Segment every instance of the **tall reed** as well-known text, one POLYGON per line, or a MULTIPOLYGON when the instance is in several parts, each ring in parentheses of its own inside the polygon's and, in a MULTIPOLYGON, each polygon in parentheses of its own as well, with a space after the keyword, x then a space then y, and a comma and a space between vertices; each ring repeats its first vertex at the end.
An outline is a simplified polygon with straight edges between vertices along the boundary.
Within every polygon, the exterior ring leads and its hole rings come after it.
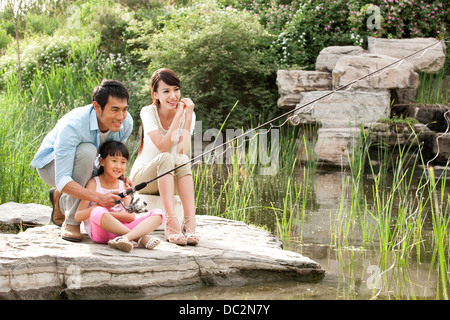
POLYGON ((6 80, 6 90, 0 93, 0 121, 2 125, 0 131, 0 158, 4 164, 0 170, 0 203, 11 201, 27 203, 31 202, 48 204, 48 186, 39 178, 35 169, 31 166, 31 162, 43 138, 53 127, 61 116, 73 108, 89 104, 93 88, 101 82, 102 78, 111 78, 115 76, 114 69, 109 65, 102 67, 103 73, 98 72, 99 65, 103 63, 97 46, 92 43, 100 39, 91 42, 87 41, 80 44, 73 45, 76 49, 65 65, 57 67, 53 64, 45 73, 37 67, 33 78, 26 88, 19 92, 17 76, 13 73, 6 80))
POLYGON ((349 154, 350 173, 343 181, 343 191, 337 218, 333 223, 332 233, 332 244, 336 246, 341 253, 346 248, 350 248, 356 243, 352 237, 356 231, 363 236, 361 250, 366 250, 377 256, 377 265, 380 271, 381 287, 374 292, 374 298, 378 297, 382 292, 387 293, 395 287, 394 295, 398 298, 409 296, 415 297, 415 287, 411 288, 409 281, 409 267, 412 260, 420 261, 421 248, 424 241, 423 227, 427 211, 431 210, 433 233, 435 241, 434 249, 438 265, 441 288, 437 290, 444 299, 448 299, 448 229, 449 225, 448 196, 444 194, 445 178, 442 179, 440 197, 437 196, 436 186, 431 169, 429 177, 426 171, 417 172, 418 165, 426 167, 421 152, 421 146, 413 130, 409 143, 402 146, 398 142, 395 148, 390 148, 387 143, 378 143, 378 155, 383 161, 378 162, 378 167, 374 167, 369 150, 372 145, 371 135, 362 130, 361 138, 358 144, 361 148, 353 148, 351 156, 349 154), (369 198, 360 187, 367 178, 371 180, 372 196, 369 198), (370 174, 363 179, 363 173, 368 170, 370 174), (413 188, 413 181, 417 181, 417 188, 413 188))

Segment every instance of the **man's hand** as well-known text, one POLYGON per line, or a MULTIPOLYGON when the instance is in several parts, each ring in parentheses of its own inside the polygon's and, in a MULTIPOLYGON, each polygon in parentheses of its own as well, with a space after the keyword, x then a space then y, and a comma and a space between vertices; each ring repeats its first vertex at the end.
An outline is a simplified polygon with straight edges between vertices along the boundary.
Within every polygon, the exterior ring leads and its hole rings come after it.
POLYGON ((97 193, 98 198, 99 199, 95 202, 99 205, 108 209, 112 207, 116 204, 115 201, 117 200, 121 200, 123 199, 116 194, 112 192, 109 192, 105 194, 97 193))

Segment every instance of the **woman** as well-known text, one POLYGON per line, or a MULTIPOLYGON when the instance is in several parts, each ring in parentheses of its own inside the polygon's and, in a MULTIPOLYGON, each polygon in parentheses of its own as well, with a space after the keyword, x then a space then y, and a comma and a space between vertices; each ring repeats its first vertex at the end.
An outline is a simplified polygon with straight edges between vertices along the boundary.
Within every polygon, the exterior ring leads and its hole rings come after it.
MULTIPOLYGON (((172 70, 164 68, 154 72, 151 78, 151 85, 152 105, 143 107, 140 114, 142 122, 142 135, 139 153, 130 174, 130 178, 136 185, 142 182, 148 181, 180 165, 189 161, 190 144, 195 122, 194 104, 191 99, 187 98, 180 99, 180 80, 172 70)), ((169 242, 181 245, 189 244, 194 245, 198 244, 199 239, 196 233, 194 186, 190 162, 189 163, 147 185, 140 193, 151 194, 160 194, 163 202, 167 217, 165 237, 169 242), (184 222, 182 227, 176 218, 174 208, 174 196, 177 191, 179 195, 184 209, 184 222)))

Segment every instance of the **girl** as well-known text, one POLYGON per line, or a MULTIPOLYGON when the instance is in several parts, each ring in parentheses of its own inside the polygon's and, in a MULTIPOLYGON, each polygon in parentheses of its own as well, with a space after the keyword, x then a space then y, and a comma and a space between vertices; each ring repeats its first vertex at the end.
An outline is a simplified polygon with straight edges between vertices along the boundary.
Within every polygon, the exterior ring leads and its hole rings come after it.
MULTIPOLYGON (((148 249, 152 249, 161 242, 159 239, 150 237, 148 234, 153 231, 165 221, 165 215, 161 210, 155 209, 137 219, 135 213, 127 213, 121 204, 117 204, 113 207, 109 208, 105 208, 87 200, 81 200, 78 207, 75 217, 76 221, 84 223, 85 229, 93 241, 99 243, 108 243, 109 246, 127 252, 131 251, 133 247, 132 240, 137 240, 138 244, 148 249)), ((86 188, 89 190, 105 193, 112 193, 117 194, 125 191, 124 184, 119 178, 124 174, 129 156, 128 150, 122 142, 116 141, 107 141, 100 146, 99 151, 100 156, 99 161, 100 164, 97 176, 88 181, 86 188)), ((130 198, 128 195, 123 201, 126 207, 130 202, 130 198)))
MULTIPOLYGON (((150 180, 190 160, 187 154, 190 150, 190 144, 195 122, 194 104, 190 98, 181 99, 180 86, 180 81, 172 70, 164 68, 154 72, 151 78, 151 92, 153 104, 142 109, 140 114, 142 121, 141 143, 139 153, 130 174, 130 178, 135 184, 150 180)), ((144 189, 140 190, 141 193, 152 194, 160 194, 167 214, 167 221, 165 233, 165 238, 171 243, 182 245, 190 244, 195 246, 200 241, 196 232, 194 186, 190 164, 187 164, 147 185, 144 189), (174 206, 174 195, 177 191, 179 195, 184 209, 184 221, 181 227, 175 215, 174 206)))

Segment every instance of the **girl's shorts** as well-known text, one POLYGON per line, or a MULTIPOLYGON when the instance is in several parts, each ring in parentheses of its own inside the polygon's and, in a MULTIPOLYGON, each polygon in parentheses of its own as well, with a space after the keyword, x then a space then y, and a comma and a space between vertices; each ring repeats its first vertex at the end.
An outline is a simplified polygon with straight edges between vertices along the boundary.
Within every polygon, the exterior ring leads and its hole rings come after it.
MULTIPOLYGON (((94 242, 98 243, 102 243, 106 244, 110 240, 116 238, 117 236, 116 234, 110 233, 104 230, 100 226, 100 222, 103 215, 104 214, 109 212, 109 210, 103 207, 97 207, 92 210, 90 217, 91 225, 91 237, 94 242)), ((139 223, 152 216, 160 215, 162 219, 161 225, 167 220, 163 211, 159 209, 154 209, 144 215, 140 216, 133 221, 128 223, 120 222, 130 230, 137 226, 139 223)))

